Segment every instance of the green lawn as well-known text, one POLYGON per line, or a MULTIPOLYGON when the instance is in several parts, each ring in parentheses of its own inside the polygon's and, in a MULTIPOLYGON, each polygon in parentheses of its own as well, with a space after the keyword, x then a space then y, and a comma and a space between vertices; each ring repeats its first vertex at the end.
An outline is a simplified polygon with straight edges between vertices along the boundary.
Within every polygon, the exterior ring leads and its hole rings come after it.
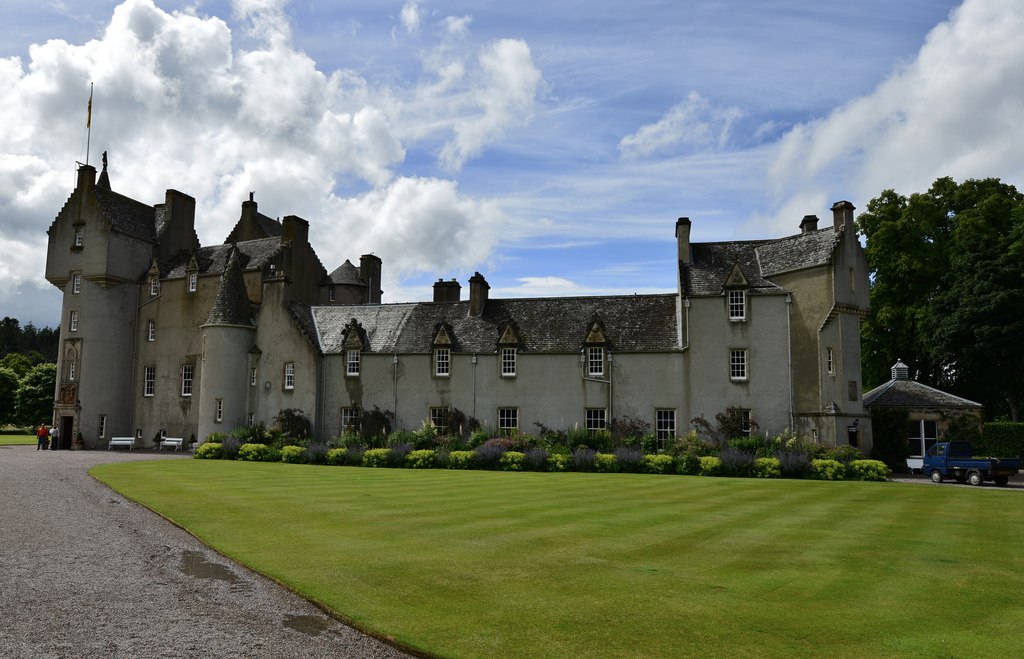
POLYGON ((733 479, 617 474, 557 474, 378 469, 188 460, 100 465, 91 471, 97 478, 172 519, 224 553, 284 583, 360 627, 426 652, 447 656, 771 656, 784 655, 882 656, 1017 655, 1024 612, 1024 494, 1004 490, 881 483, 733 479))
POLYGON ((0 430, 0 446, 21 445, 37 444, 37 439, 32 430, 28 430, 5 427, 0 430))

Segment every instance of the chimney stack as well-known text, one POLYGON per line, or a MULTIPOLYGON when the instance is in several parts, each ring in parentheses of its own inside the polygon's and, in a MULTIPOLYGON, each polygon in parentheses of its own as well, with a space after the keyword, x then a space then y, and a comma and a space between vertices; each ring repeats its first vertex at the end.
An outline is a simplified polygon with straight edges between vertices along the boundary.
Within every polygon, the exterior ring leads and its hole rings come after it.
POLYGON ((461 285, 454 278, 448 281, 439 278, 433 285, 433 302, 444 303, 459 302, 461 295, 461 285))
POLYGON ((360 256, 359 276, 366 281, 369 289, 367 302, 371 304, 380 304, 382 297, 381 281, 382 263, 380 258, 372 254, 365 254, 360 256))
POLYGON ((853 212, 855 208, 851 202, 845 200, 836 202, 832 207, 834 218, 834 226, 837 231, 844 230, 851 236, 854 230, 854 217, 853 212))
POLYGON ((681 217, 676 221, 675 233, 677 240, 678 260, 683 263, 690 263, 690 236, 691 222, 688 217, 681 217))
POLYGON ((799 226, 802 235, 817 230, 819 218, 815 215, 805 215, 799 226))
MULTIPOLYGON (((282 239, 288 241, 300 244, 308 244, 309 223, 305 220, 294 215, 284 216, 282 223, 283 232, 282 239)), ((243 209, 245 204, 250 202, 243 202, 243 209)), ((256 202, 251 202, 254 206, 256 202)))
POLYGON ((475 317, 481 317, 488 298, 488 292, 490 287, 483 276, 479 272, 475 272, 474 276, 469 279, 470 287, 469 314, 475 317))

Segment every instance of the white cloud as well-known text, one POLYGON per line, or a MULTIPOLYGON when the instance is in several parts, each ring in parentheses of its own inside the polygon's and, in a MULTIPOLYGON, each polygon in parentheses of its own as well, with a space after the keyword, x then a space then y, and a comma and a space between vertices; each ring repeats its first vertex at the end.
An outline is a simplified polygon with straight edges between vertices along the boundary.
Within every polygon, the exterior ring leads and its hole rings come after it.
POLYGON ((400 20, 405 29, 408 34, 414 34, 419 31, 421 20, 421 13, 418 0, 409 0, 402 8, 400 14, 400 20))
POLYGON ((833 197, 844 194, 856 197, 859 208, 888 187, 907 194, 927 189, 936 178, 949 175, 957 179, 997 176, 1019 185, 1024 182, 1024 134, 1019 125, 1020 108, 1024 106, 1024 43, 1024 13, 1018 0, 966 0, 947 20, 932 30, 915 58, 891 74, 872 93, 849 102, 825 118, 796 126, 782 140, 769 175, 782 206, 791 205, 786 200, 811 188, 831 188, 833 197))
POLYGON ((623 137, 619 144, 620 153, 627 158, 641 158, 674 150, 677 146, 706 147, 722 148, 727 143, 733 124, 744 115, 738 108, 730 107, 721 108, 715 107, 697 92, 691 91, 685 100, 675 105, 657 122, 643 126, 633 134, 623 137))

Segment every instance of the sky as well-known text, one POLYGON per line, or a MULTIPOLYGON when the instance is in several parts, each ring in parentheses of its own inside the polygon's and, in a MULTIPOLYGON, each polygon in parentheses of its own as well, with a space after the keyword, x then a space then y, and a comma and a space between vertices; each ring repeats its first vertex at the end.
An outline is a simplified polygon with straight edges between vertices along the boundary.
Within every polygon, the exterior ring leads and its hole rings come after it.
POLYGON ((60 321, 60 292, 43 279, 47 229, 74 188, 76 162, 98 163, 106 150, 112 189, 148 204, 161 203, 169 187, 197 200, 196 229, 203 246, 223 243, 251 190, 262 214, 308 219, 311 242, 328 271, 367 252, 382 258, 384 301, 429 300, 437 278, 466 280, 477 270, 488 279, 493 297, 669 293, 676 287, 675 220, 690 217, 694 242, 781 237, 795 233, 804 214, 830 220, 832 202, 848 199, 861 210, 886 188, 905 194, 926 190, 937 177, 1000 179, 1024 187, 1024 4, 1017 0, 725 0, 504 2, 251 0, 5 0, 0 15, 0 315, 55 328, 60 321), (94 86, 90 135, 85 128, 90 83, 94 86))

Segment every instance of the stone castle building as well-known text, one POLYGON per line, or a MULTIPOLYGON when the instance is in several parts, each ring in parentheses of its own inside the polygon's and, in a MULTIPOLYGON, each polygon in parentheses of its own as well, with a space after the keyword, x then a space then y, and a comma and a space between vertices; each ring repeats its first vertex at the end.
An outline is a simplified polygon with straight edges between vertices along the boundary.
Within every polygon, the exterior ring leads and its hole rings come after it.
POLYGON ((63 291, 58 382, 53 413, 66 447, 75 436, 90 448, 104 448, 110 437, 131 435, 149 447, 163 434, 202 441, 209 433, 261 422, 270 425, 282 409, 302 409, 319 439, 334 439, 366 409, 391 412, 397 428, 416 428, 429 419, 442 426, 451 407, 491 428, 535 431, 537 422, 554 429, 606 427, 614 418, 646 420, 661 440, 686 433, 692 418, 725 412, 753 422, 760 432, 776 433, 788 428, 830 444, 853 443, 870 450, 870 428, 861 397, 859 324, 868 308, 867 265, 853 225, 853 204, 843 201, 832 206, 833 221, 821 229, 815 216, 804 217, 798 234, 780 239, 708 243, 691 242, 691 221, 677 220, 678 291, 652 295, 494 299, 479 272, 468 280, 468 300, 456 280, 437 280, 431 302, 381 304, 381 259, 368 254, 328 272, 309 243, 307 221, 291 215, 277 221, 260 213, 252 196, 241 204, 240 218, 222 245, 201 246, 195 231, 195 200, 171 189, 160 204, 150 205, 113 192, 104 159, 103 171, 81 164, 76 187, 49 229, 46 278, 63 291))

